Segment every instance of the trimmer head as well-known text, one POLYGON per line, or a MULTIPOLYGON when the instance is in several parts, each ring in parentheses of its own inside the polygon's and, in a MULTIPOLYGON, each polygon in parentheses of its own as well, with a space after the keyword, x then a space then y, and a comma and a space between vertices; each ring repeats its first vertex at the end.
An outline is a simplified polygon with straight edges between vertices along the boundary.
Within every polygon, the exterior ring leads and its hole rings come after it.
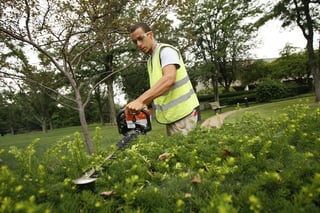
POLYGON ((96 178, 91 177, 95 174, 96 170, 93 168, 91 169, 82 176, 80 178, 73 180, 73 183, 77 184, 75 185, 79 185, 88 184, 94 182, 98 179, 96 178))
MULTIPOLYGON (((98 177, 98 175, 99 175, 97 170, 94 169, 96 168, 91 168, 91 169, 84 174, 84 175, 79 178, 73 180, 73 184, 74 183, 77 185, 82 185, 89 184, 96 181, 98 177)), ((115 152, 112 153, 105 158, 104 161, 105 161, 112 158, 113 157, 115 152)))

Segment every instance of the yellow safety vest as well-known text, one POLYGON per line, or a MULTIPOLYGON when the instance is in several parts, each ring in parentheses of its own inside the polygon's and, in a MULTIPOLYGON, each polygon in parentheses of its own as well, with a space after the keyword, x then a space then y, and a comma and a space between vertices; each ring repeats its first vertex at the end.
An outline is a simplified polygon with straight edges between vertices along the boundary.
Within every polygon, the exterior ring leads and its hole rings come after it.
POLYGON ((152 63, 151 64, 152 56, 148 60, 148 69, 150 85, 152 87, 162 76, 162 70, 160 60, 160 51, 162 47, 168 46, 174 49, 178 52, 180 61, 180 68, 176 72, 176 80, 175 85, 172 86, 169 91, 155 99, 153 101, 155 109, 156 119, 159 123, 168 124, 172 123, 188 115, 198 106, 199 106, 199 102, 193 88, 185 68, 185 66, 179 50, 172 46, 167 44, 159 44, 156 48, 152 63))

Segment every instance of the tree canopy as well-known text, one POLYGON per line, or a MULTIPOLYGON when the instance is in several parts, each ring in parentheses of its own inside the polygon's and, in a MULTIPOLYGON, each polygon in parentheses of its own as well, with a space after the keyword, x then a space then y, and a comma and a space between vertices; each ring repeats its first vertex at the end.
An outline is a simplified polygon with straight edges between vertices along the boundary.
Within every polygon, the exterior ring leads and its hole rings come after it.
POLYGON ((217 102, 219 98, 218 91, 218 82, 228 91, 231 84, 235 79, 236 63, 241 58, 246 56, 247 51, 253 43, 249 43, 251 42, 255 32, 255 28, 250 20, 260 13, 260 5, 254 1, 240 1, 217 0, 213 1, 189 1, 180 7, 178 13, 182 23, 180 29, 185 35, 185 40, 190 42, 189 46, 193 55, 194 64, 200 66, 206 63, 206 68, 210 68, 208 73, 213 85, 215 98, 217 102))

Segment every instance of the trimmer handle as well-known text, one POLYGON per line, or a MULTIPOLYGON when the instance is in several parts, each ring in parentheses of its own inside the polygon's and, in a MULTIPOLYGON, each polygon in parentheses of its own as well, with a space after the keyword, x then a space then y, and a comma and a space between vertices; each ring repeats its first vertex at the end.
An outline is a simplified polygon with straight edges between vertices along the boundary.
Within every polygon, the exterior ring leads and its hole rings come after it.
POLYGON ((152 128, 150 114, 147 110, 144 109, 139 112, 141 113, 134 115, 127 115, 125 114, 125 110, 123 109, 118 113, 117 117, 117 121, 118 129, 119 133, 124 135, 126 136, 129 131, 133 130, 138 131, 143 134, 147 132, 152 130, 152 128))

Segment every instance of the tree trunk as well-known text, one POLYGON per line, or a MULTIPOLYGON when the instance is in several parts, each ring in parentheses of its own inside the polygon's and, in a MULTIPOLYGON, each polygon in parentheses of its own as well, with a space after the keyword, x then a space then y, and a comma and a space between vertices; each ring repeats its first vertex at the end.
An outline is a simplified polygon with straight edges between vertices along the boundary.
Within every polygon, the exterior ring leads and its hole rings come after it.
POLYGON ((85 116, 84 108, 79 106, 79 115, 82 129, 84 137, 88 152, 90 155, 94 153, 94 149, 92 141, 90 137, 90 136, 87 123, 85 116))
POLYGON ((225 92, 230 92, 230 88, 231 84, 229 82, 225 82, 225 92))
POLYGON ((219 92, 218 81, 216 71, 214 71, 215 73, 216 74, 212 75, 212 83, 213 89, 214 101, 218 101, 219 103, 219 92))
MULTIPOLYGON (((320 38, 319 40, 318 55, 318 59, 316 61, 316 65, 317 63, 316 68, 318 70, 314 70, 315 75, 316 77, 314 79, 315 83, 314 84, 315 86, 316 100, 314 101, 319 102, 320 102, 320 69, 319 71, 320 67, 320 38)), ((319 36, 320 34, 320 29, 319 31, 319 36)))
POLYGON ((102 127, 105 123, 104 115, 103 110, 103 96, 102 98, 100 87, 97 87, 95 91, 95 95, 94 96, 98 106, 97 105, 99 114, 100 125, 101 123, 102 127))
MULTIPOLYGON (((114 97, 113 82, 114 77, 112 76, 106 80, 107 82, 107 86, 108 90, 107 91, 108 95, 108 99, 109 113, 110 121, 111 125, 116 125, 116 114, 115 110, 114 97)), ((111 53, 106 56, 106 65, 105 63, 106 68, 106 72, 113 73, 113 54, 111 53)))
POLYGON ((313 32, 310 32, 308 36, 306 36, 307 40, 307 46, 308 58, 308 62, 309 68, 313 77, 314 86, 315 90, 315 102, 320 102, 320 78, 319 65, 320 67, 319 61, 314 50, 313 43, 313 32))
POLYGON ((99 101, 97 101, 98 106, 99 116, 100 123, 103 127, 105 124, 104 116, 103 109, 103 105, 100 99, 99 101))
MULTIPOLYGON (((302 1, 303 5, 302 10, 298 10, 297 19, 297 24, 300 28, 302 30, 303 34, 307 41, 308 62, 309 68, 311 71, 313 77, 315 92, 315 102, 320 102, 320 73, 319 69, 320 63, 315 53, 313 45, 314 35, 314 31, 315 27, 314 23, 317 23, 312 18, 310 11, 311 11, 309 6, 310 2, 311 1, 302 1), (301 23, 301 20, 306 20, 306 23, 301 23)), ((296 9, 299 9, 297 1, 294 1, 296 9)))
POLYGON ((319 103, 320 101, 320 79, 319 66, 314 66, 310 69, 312 69, 313 78, 314 80, 315 96, 316 96, 315 98, 315 102, 319 103))
POLYGON ((320 102, 320 80, 319 63, 319 59, 317 59, 316 55, 314 52, 313 48, 309 48, 311 49, 310 51, 308 47, 309 65, 313 78, 314 85, 315 91, 315 102, 320 102))
POLYGON ((90 155, 94 153, 94 148, 93 143, 90 136, 86 119, 84 105, 82 101, 82 99, 79 91, 77 90, 75 90, 76 98, 78 107, 78 111, 81 125, 85 142, 87 146, 87 150, 90 155))
POLYGON ((15 132, 13 127, 11 125, 10 130, 11 134, 14 135, 15 135, 15 132))
POLYGON ((107 80, 108 94, 108 100, 110 121, 111 125, 116 125, 116 116, 114 100, 113 82, 112 78, 110 78, 107 80))
POLYGON ((215 101, 219 102, 219 85, 217 80, 215 80, 214 85, 214 95, 215 101))
POLYGON ((53 125, 51 117, 49 120, 49 129, 52 130, 53 130, 53 125))
POLYGON ((34 119, 38 121, 38 122, 41 127, 42 132, 45 133, 47 132, 47 125, 45 116, 38 115, 40 116, 34 115, 34 119))
POLYGON ((44 133, 48 132, 47 131, 47 126, 46 119, 42 119, 41 124, 43 134, 44 133))

